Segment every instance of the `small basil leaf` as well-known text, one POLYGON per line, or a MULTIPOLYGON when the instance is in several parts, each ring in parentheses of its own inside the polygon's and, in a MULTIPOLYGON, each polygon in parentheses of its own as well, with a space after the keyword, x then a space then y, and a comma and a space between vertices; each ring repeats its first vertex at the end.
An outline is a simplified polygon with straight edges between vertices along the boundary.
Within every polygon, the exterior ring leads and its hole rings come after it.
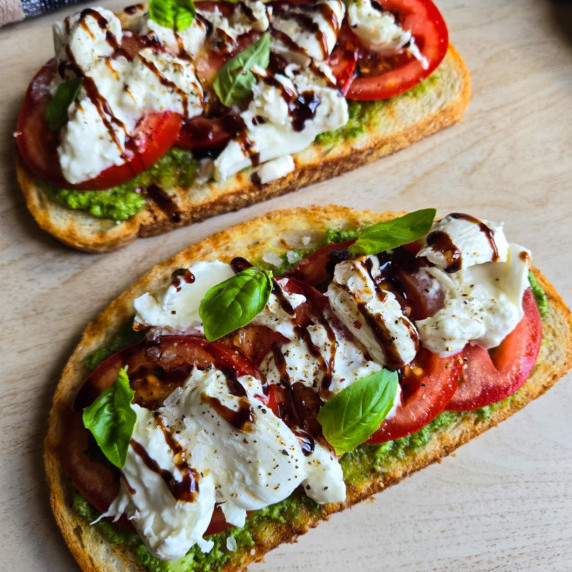
POLYGON ((148 7, 150 17, 153 21, 166 28, 171 28, 176 31, 184 30, 190 26, 196 16, 196 11, 193 0, 149 0, 148 7))
POLYGON ((130 387, 129 380, 125 369, 121 369, 115 382, 97 397, 93 403, 83 410, 83 424, 93 435, 98 445, 109 461, 119 468, 123 468, 126 461, 129 443, 136 420, 136 414, 131 406, 131 402, 135 393, 130 387))
POLYGON ((207 291, 200 305, 199 314, 203 323, 205 337, 209 341, 214 341, 235 330, 246 325, 259 313, 263 310, 269 299, 272 289, 272 272, 251 267, 214 286, 207 291))
POLYGON ((48 127, 52 131, 56 131, 63 127, 68 122, 68 108, 76 99, 83 84, 83 77, 76 77, 65 81, 59 85, 55 94, 51 100, 47 104, 44 114, 44 118, 48 127))
POLYGON ((322 426, 322 430, 325 438, 334 447, 336 454, 342 454, 350 451, 368 439, 379 427, 391 409, 398 389, 398 373, 383 369, 378 372, 357 381, 329 399, 320 410, 317 418, 322 426))
POLYGON ((429 232, 436 214, 436 209, 422 209, 389 221, 381 222, 363 229, 359 232, 358 239, 349 247, 349 251, 354 254, 361 255, 375 254, 384 251, 393 249, 416 240, 429 232))
POLYGON ((270 52, 270 34, 264 34, 261 38, 231 59, 227 61, 218 73, 213 83, 213 87, 221 102, 226 106, 239 105, 245 101, 252 93, 252 87, 257 80, 250 70, 254 65, 264 68, 268 67, 270 52))

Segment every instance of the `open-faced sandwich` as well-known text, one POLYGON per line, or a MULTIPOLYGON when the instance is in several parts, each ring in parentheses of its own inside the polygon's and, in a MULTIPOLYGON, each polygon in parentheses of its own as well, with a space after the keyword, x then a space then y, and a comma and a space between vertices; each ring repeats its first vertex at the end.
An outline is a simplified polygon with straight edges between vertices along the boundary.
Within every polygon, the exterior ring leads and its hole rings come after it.
POLYGON ((149 5, 137 4, 117 14, 102 8, 87 8, 54 26, 55 57, 42 67, 29 85, 15 134, 20 154, 18 174, 28 207, 40 226, 67 244, 88 251, 101 252, 116 249, 141 236, 150 236, 226 211, 239 208, 339 174, 404 147, 460 119, 469 100, 469 75, 463 62, 449 42, 446 24, 431 0, 357 0, 206 2, 187 0, 152 0, 149 5))
POLYGON ((433 462, 508 417, 547 390, 569 368, 572 350, 570 313, 554 289, 531 264, 530 250, 507 241, 502 225, 455 212, 436 221, 433 208, 399 216, 329 206, 276 212, 213 235, 152 269, 113 302, 86 331, 66 367, 55 395, 45 447, 45 458, 53 511, 71 551, 84 570, 135 571, 239 570, 280 543, 291 541, 324 518, 381 490, 433 462))

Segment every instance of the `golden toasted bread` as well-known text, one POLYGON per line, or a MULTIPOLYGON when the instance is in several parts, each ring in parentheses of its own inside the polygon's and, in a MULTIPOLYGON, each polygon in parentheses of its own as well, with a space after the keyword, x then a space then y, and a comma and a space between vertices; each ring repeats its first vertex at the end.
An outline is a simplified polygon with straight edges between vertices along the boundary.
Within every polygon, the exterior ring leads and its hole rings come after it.
MULTIPOLYGON (((63 412, 69 407, 88 372, 84 361, 91 353, 109 343, 118 330, 134 313, 133 300, 144 292, 158 293, 170 283, 172 271, 200 260, 220 260, 228 262, 237 255, 253 260, 261 259, 269 252, 280 254, 303 244, 305 248, 319 247, 328 228, 355 228, 392 218, 399 213, 361 212, 338 206, 314 207, 274 212, 231 228, 189 247, 170 259, 154 267, 110 304, 96 320, 88 326, 65 368, 54 398, 45 445, 45 462, 53 512, 72 553, 84 571, 141 571, 146 569, 138 557, 137 549, 111 543, 98 526, 92 525, 72 507, 74 493, 70 482, 63 471, 58 448, 64 436, 63 412)), ((534 274, 548 296, 548 311, 542 320, 543 341, 538 359, 530 378, 516 394, 490 408, 486 415, 481 411, 450 413, 414 444, 406 439, 386 444, 383 454, 378 446, 360 446, 342 460, 347 487, 347 500, 343 503, 318 506, 298 491, 272 512, 263 510, 250 516, 242 533, 248 540, 232 551, 227 548, 225 532, 218 534, 218 556, 207 564, 198 562, 188 570, 238 570, 259 559, 280 543, 292 541, 322 520, 398 482, 406 476, 436 461, 511 415, 550 388, 569 369, 572 358, 572 318, 562 299, 538 271, 534 274)))

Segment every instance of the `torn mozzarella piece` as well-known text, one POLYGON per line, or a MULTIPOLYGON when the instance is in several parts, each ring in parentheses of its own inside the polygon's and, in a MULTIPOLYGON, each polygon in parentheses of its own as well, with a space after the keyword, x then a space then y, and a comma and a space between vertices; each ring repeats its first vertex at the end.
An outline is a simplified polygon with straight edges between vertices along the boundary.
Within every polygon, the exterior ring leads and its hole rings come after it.
POLYGON ((200 3, 197 7, 197 12, 201 18, 208 22, 218 42, 234 44, 239 36, 253 31, 260 32, 265 32, 270 27, 270 15, 272 12, 272 7, 266 6, 261 0, 248 1, 238 3, 230 16, 226 17, 222 11, 216 6, 213 10, 205 10, 200 8, 200 3))
POLYGON ((229 142, 215 162, 215 179, 220 181, 253 164, 264 163, 282 156, 301 151, 310 145, 319 134, 336 129, 346 124, 348 119, 347 102, 336 87, 332 87, 325 77, 308 68, 302 69, 294 65, 286 67, 285 74, 269 75, 267 71, 260 68, 252 68, 259 80, 253 87, 253 98, 247 109, 242 115, 246 128, 245 132, 229 142))
POLYGON ((193 456, 189 455, 187 462, 175 462, 175 453, 172 448, 172 442, 178 439, 173 435, 167 440, 165 430, 159 425, 153 412, 132 403, 137 417, 128 452, 126 464, 122 470, 120 492, 104 516, 118 517, 125 513, 135 527, 148 549, 160 559, 171 560, 182 557, 196 543, 206 553, 212 546, 212 541, 204 541, 203 536, 210 522, 215 505, 215 482, 212 475, 207 472, 199 475, 193 464, 193 456), (177 497, 184 494, 188 500, 177 497), (198 489, 195 493, 190 489, 198 489))
POLYGON ((53 35, 56 58, 59 62, 67 60, 66 50, 72 53, 76 65, 83 69, 87 69, 100 58, 110 57, 114 51, 114 46, 121 44, 122 34, 121 22, 114 13, 106 9, 100 8, 90 8, 70 16, 63 21, 55 23, 53 27, 53 35))
POLYGON ((200 304, 207 291, 212 287, 235 275, 230 265, 219 261, 206 262, 201 261, 193 264, 186 270, 175 272, 169 286, 161 295, 156 297, 147 292, 143 294, 134 300, 134 308, 136 312, 135 323, 148 327, 158 327, 177 332, 185 332, 191 330, 202 333, 202 323, 199 313, 200 304))
POLYGON ((364 346, 378 363, 396 368, 408 363, 414 358, 418 350, 418 336, 416 328, 404 314, 398 301, 392 292, 378 288, 373 280, 380 276, 379 262, 376 256, 366 256, 338 264, 335 268, 333 279, 326 292, 334 312, 343 323, 364 346))
POLYGON ((444 307, 431 317, 416 322, 422 344, 432 352, 443 356, 452 355, 462 350, 468 342, 478 343, 488 349, 498 346, 523 318, 522 299, 525 289, 529 286, 528 277, 531 257, 529 251, 516 244, 509 244, 505 262, 491 262, 480 264, 475 264, 451 274, 437 268, 427 268, 427 272, 431 273, 440 283, 445 293, 444 307))
POLYGON ((418 252, 417 257, 423 257, 436 266, 449 272, 454 272, 462 268, 489 262, 506 262, 508 255, 508 243, 505 236, 502 223, 487 222, 465 214, 451 214, 432 224, 432 228, 424 240, 424 245, 418 252))
POLYGON ((296 327, 295 312, 296 308, 307 299, 301 294, 287 292, 284 288, 287 282, 288 278, 280 278, 275 280, 275 289, 279 287, 279 291, 272 292, 265 307, 250 323, 253 325, 265 326, 289 339, 295 337, 295 325, 296 327))
POLYGON ((274 6, 271 23, 273 32, 272 45, 272 50, 284 56, 290 61, 303 65, 309 63, 310 59, 318 62, 327 60, 336 44, 345 12, 345 3, 341 0, 327 0, 308 4, 278 4, 274 6))
POLYGON ((143 20, 139 30, 139 34, 148 36, 157 40, 174 54, 179 55, 195 56, 199 51, 203 45, 206 38, 206 27, 202 20, 195 17, 190 26, 182 30, 174 31, 173 29, 162 26, 150 18, 148 14, 143 20))
POLYGON ((347 20, 352 30, 366 48, 383 56, 390 56, 400 53, 404 50, 409 51, 422 65, 424 69, 428 68, 428 61, 421 53, 410 31, 404 30, 398 23, 392 12, 383 10, 379 4, 374 5, 372 0, 349 0, 347 10, 347 20))
POLYGON ((335 394, 360 379, 373 374, 382 369, 381 365, 366 358, 362 350, 350 340, 334 330, 331 325, 312 324, 306 327, 303 332, 299 331, 290 340, 279 348, 281 359, 284 363, 284 367, 278 367, 275 352, 270 352, 260 364, 260 370, 270 384, 280 384, 283 376, 287 377, 289 384, 299 383, 312 388, 322 395, 335 394))

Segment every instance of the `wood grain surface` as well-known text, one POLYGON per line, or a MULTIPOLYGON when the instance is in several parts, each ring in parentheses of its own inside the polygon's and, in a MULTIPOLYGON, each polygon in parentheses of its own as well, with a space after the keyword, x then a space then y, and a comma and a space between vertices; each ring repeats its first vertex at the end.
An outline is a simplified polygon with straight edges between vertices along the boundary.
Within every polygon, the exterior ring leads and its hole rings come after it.
MULTIPOLYGON (((449 25, 451 39, 465 58, 473 75, 473 99, 462 123, 375 164, 290 195, 153 239, 141 240, 122 251, 105 255, 85 255, 65 248, 38 229, 26 210, 15 180, 15 147, 12 136, 24 91, 33 74, 52 53, 51 23, 67 15, 63 12, 0 29, 0 207, 1 355, 5 366, 0 377, 0 569, 21 572, 77 570, 51 516, 42 465, 42 444, 51 397, 63 366, 86 323, 149 266, 217 230, 276 208, 333 202, 359 208, 406 210, 435 205, 441 215, 457 210, 504 222, 509 238, 532 249, 535 262, 571 305, 572 295, 572 3, 543 0, 437 0, 449 25)), ((292 545, 279 548, 252 571, 409 571, 572 570, 572 386, 568 375, 547 394, 508 421, 459 450, 456 456, 425 470, 367 503, 334 517, 292 545)), ((104 7, 120 7, 118 2, 102 1, 104 7)))

